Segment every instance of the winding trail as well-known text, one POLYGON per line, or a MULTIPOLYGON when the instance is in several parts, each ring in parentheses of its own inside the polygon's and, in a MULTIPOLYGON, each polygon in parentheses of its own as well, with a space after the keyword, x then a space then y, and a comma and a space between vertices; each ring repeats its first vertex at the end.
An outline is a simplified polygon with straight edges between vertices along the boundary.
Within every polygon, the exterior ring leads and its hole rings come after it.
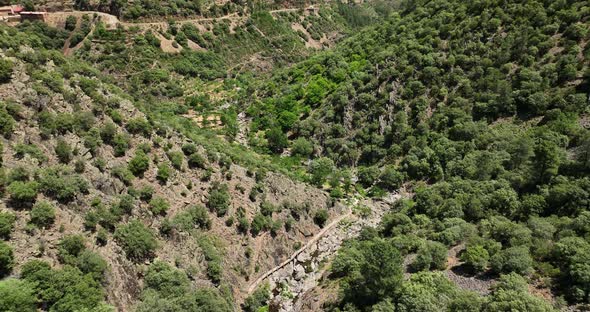
MULTIPOLYGON (((67 17, 72 16, 80 17, 84 15, 95 15, 100 17, 108 29, 115 29, 119 25, 120 25, 126 28, 135 27, 142 29, 151 29, 161 27, 168 27, 168 21, 156 22, 132 22, 120 21, 117 16, 102 12, 96 11, 71 11, 67 12, 63 11, 61 12, 51 12, 47 13, 46 23, 51 26, 56 27, 64 24, 67 17)), ((232 13, 227 15, 218 17, 213 17, 175 20, 177 24, 196 24, 205 22, 209 22, 221 20, 244 20, 250 17, 249 15, 240 16, 236 13, 232 13)), ((297 8, 287 8, 268 11, 270 14, 274 14, 284 12, 295 12, 302 9, 297 8)), ((313 9, 315 7, 311 6, 304 9, 305 10, 313 9)))

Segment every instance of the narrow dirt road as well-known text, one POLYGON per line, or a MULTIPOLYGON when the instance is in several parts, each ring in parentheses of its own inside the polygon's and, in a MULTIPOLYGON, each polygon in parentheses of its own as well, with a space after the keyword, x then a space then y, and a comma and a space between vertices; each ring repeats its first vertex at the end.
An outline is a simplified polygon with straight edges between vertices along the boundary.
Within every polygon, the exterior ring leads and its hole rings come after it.
MULTIPOLYGON (((121 21, 115 16, 107 13, 95 11, 71 11, 69 12, 51 12, 47 14, 46 23, 49 25, 54 27, 63 26, 67 17, 72 16, 80 17, 84 15, 96 15, 100 17, 108 29, 115 29, 118 24, 126 28, 135 27, 142 29, 152 29, 162 27, 168 27, 168 22, 164 21, 160 22, 131 22, 121 21)), ((244 20, 250 17, 248 15, 240 16, 236 13, 232 13, 227 15, 218 17, 210 18, 180 19, 175 21, 178 24, 195 24, 220 20, 244 20)), ((284 12, 294 12, 300 10, 291 8, 289 9, 281 9, 268 11, 270 14, 274 14, 284 12)), ((314 7, 310 7, 305 9, 306 10, 314 7)))

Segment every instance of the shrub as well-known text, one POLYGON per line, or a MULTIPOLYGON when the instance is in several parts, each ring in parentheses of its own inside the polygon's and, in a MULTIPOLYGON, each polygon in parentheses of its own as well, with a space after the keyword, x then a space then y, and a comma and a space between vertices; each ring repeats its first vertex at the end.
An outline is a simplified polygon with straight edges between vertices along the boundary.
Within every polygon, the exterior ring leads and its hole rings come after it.
POLYGON ((314 223, 317 225, 321 227, 323 227, 328 219, 328 211, 325 209, 321 209, 317 211, 316 212, 314 216, 314 223))
POLYGON ((103 141, 108 144, 112 144, 116 135, 117 135, 117 127, 114 123, 109 122, 104 124, 104 125, 100 130, 100 136, 102 140, 103 141))
POLYGON ((128 186, 132 184, 132 182, 135 177, 131 171, 125 166, 117 166, 112 169, 112 175, 116 177, 120 180, 126 185, 128 186))
POLYGON ((230 202, 230 196, 227 185, 223 184, 215 183, 210 190, 207 205, 210 210, 216 212, 218 216, 224 216, 227 212, 230 202))
POLYGON ((149 208, 152 213, 156 215, 164 215, 170 207, 170 205, 166 199, 160 197, 156 197, 151 200, 149 204, 149 208))
POLYGON ((14 214, 7 212, 0 212, 0 238, 5 239, 9 239, 14 226, 15 220, 16 222, 16 217, 14 214))
POLYGON ((251 224, 250 229, 251 234, 254 236, 258 235, 261 232, 269 229, 271 225, 272 219, 261 214, 262 213, 257 213, 254 217, 251 224))
POLYGON ((77 22, 77 18, 75 16, 69 15, 66 19, 65 25, 65 29, 69 31, 73 31, 76 27, 77 22))
POLYGON ((0 134, 7 138, 11 136, 16 123, 13 117, 7 112, 6 108, 2 105, 0 105, 0 134))
POLYGON ((72 168, 61 166, 54 166, 41 170, 38 174, 39 189, 47 195, 47 196, 52 197, 62 202, 70 202, 80 194, 84 194, 88 192, 88 182, 78 174, 74 174, 71 169, 72 168))
POLYGON ((152 199, 154 191, 153 187, 149 185, 144 185, 139 191, 139 196, 140 200, 144 201, 148 201, 152 199))
POLYGON ((181 170, 184 156, 183 156, 182 152, 176 151, 169 151, 167 154, 168 157, 174 168, 178 169, 176 170, 181 170))
POLYGON ((10 194, 10 198, 13 203, 18 206, 26 206, 31 204, 35 201, 39 187, 38 183, 34 181, 29 182, 15 181, 8 186, 8 193, 10 194))
POLYGON ((33 285, 25 281, 11 278, 0 281, 0 299, 0 311, 21 312, 37 312, 37 300, 33 285))
POLYGON ((468 268, 475 272, 480 272, 485 270, 488 264, 489 258, 489 253, 484 247, 479 245, 473 246, 468 246, 461 256, 461 258, 465 263, 468 268))
POLYGON ((197 148, 195 144, 189 143, 188 144, 184 144, 181 149, 182 149, 183 153, 187 156, 189 156, 197 152, 197 148))
POLYGON ((14 256, 13 251, 11 246, 4 242, 0 241, 0 277, 8 275, 11 272, 14 265, 14 256))
POLYGON ((517 246, 508 248, 497 253, 491 258, 491 266, 494 272, 499 273, 509 273, 514 272, 520 274, 525 274, 529 272, 532 267, 533 261, 526 246, 517 246))
POLYGON ((269 202, 265 201, 261 203, 260 208, 260 212, 265 216, 271 216, 273 212, 275 212, 277 209, 278 208, 269 202))
POLYGON ((416 258, 412 264, 412 270, 418 271, 436 269, 442 270, 446 267, 447 255, 447 251, 446 247, 442 244, 438 242, 426 241, 418 250, 416 258))
POLYGON ((133 220, 128 224, 120 227, 115 231, 114 238, 124 251, 129 259, 135 262, 153 258, 154 253, 158 245, 156 238, 150 229, 146 227, 138 220, 133 220))
POLYGON ((118 202, 116 206, 116 210, 121 214, 131 214, 135 205, 135 199, 131 196, 132 195, 126 194, 120 197, 118 202))
POLYGON ((145 288, 151 289, 160 293, 166 297, 173 296, 181 296, 190 290, 190 281, 183 271, 176 269, 161 261, 156 261, 149 266, 144 280, 145 284, 145 288))
POLYGON ((104 279, 104 275, 107 269, 108 265, 106 261, 99 255, 95 253, 88 250, 83 250, 77 258, 76 265, 84 274, 90 274, 94 280, 101 281, 104 279))
POLYGON ((147 137, 151 136, 152 128, 149 122, 144 118, 139 117, 137 118, 133 118, 129 120, 126 126, 126 128, 130 133, 135 134, 141 134, 147 137))
POLYGON ((204 229, 209 229, 211 226, 211 220, 205 208, 201 206, 193 206, 186 211, 179 213, 174 217, 172 222, 175 228, 179 230, 185 231, 189 231, 195 228, 195 226, 204 229))
POLYGON ((207 162, 206 161, 204 157, 198 153, 194 153, 190 155, 188 159, 188 164, 190 168, 195 168, 206 169, 207 162))
POLYGON ((13 70, 14 65, 13 62, 7 59, 3 58, 4 59, 0 59, 0 83, 5 83, 9 82, 12 76, 13 70))
POLYGON ((157 174, 156 176, 157 180, 164 184, 167 182, 170 177, 171 173, 171 169, 169 165, 166 163, 161 163, 158 167, 157 174))
POLYGON ((66 141, 62 139, 58 139, 57 142, 55 149, 55 152, 57 156, 59 161, 66 164, 70 162, 71 161, 73 156, 72 152, 72 148, 70 146, 66 141))
POLYGON ((80 254, 80 253, 86 249, 85 242, 84 238, 80 235, 68 235, 61 239, 58 244, 58 257, 60 262, 68 264, 76 264, 76 259, 80 254))
POLYGON ((300 137, 295 140, 292 145, 292 154, 296 156, 307 157, 311 156, 312 152, 313 154, 313 148, 314 150, 313 144, 306 139, 302 137, 300 137))
POLYGON ((135 156, 129 161, 128 166, 129 171, 135 175, 136 176, 142 176, 149 167, 149 162, 150 160, 148 156, 142 151, 137 151, 135 156))
POLYGON ((119 157, 124 156, 126 152, 129 148, 131 139, 128 135, 124 134, 116 134, 113 139, 111 143, 113 147, 114 151, 114 155, 115 157, 119 157))
POLYGON ((249 312, 257 312, 261 310, 261 308, 265 306, 267 301, 270 299, 270 293, 269 286, 267 283, 257 289, 248 297, 246 299, 243 306, 244 311, 249 312))
POLYGON ((36 203, 33 207, 30 213, 30 222, 38 227, 44 228, 50 226, 54 223, 55 217, 55 209, 50 203, 45 201, 41 201, 36 203))

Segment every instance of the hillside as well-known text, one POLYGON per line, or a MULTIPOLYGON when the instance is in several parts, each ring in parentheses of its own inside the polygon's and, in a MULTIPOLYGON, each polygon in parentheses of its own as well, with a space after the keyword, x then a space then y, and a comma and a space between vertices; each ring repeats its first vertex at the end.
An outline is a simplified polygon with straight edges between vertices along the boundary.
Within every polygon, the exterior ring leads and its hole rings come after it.
POLYGON ((497 0, 475 1, 444 0, 364 1, 354 2, 242 1, 24 1, 24 7, 49 10, 44 21, 0 24, 0 311, 416 311, 585 311, 590 305, 590 44, 590 6, 587 1, 497 0))

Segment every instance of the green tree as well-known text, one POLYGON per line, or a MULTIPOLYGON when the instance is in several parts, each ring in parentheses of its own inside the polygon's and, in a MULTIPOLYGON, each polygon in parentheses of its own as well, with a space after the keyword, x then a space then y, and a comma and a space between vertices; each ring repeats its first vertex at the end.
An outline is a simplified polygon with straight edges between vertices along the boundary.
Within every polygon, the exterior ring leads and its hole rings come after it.
POLYGON ((148 156, 142 151, 138 150, 133 158, 129 161, 128 166, 129 171, 133 173, 136 177, 141 176, 149 169, 149 164, 150 160, 148 156))
POLYGON ((389 242, 378 238, 368 241, 364 241, 358 249, 360 258, 358 268, 358 274, 352 272, 354 280, 344 285, 345 301, 353 302, 358 306, 370 306, 396 293, 399 289, 402 283, 402 258, 398 250, 389 242))
POLYGON ((328 212, 326 209, 319 209, 321 210, 317 210, 315 214, 313 219, 314 219, 315 224, 321 227, 325 227, 324 226, 329 217, 328 212))
POLYGON ((171 170, 170 166, 166 163, 161 163, 158 167, 156 177, 160 183, 166 184, 165 183, 167 182, 171 175, 171 170))
POLYGON ((0 241, 0 276, 5 276, 9 274, 12 270, 14 265, 14 255, 13 250, 11 246, 4 242, 0 241))
POLYGON ((72 153, 72 149, 68 143, 64 140, 62 139, 58 139, 57 142, 55 149, 55 152, 60 162, 64 163, 65 164, 69 163, 72 159, 73 155, 72 153))
POLYGON ((162 215, 166 214, 166 213, 170 207, 170 205, 168 201, 164 198, 160 197, 154 197, 149 203, 149 208, 151 212, 155 215, 162 215))
POLYGON ((0 83, 6 83, 10 81, 12 76, 13 70, 14 65, 13 62, 5 58, 4 58, 0 60, 0 83))
POLYGON ((40 202, 37 202, 33 207, 30 213, 30 222, 38 227, 44 228, 50 226, 54 223, 55 217, 55 208, 49 202, 44 201, 40 202))
POLYGON ((288 139, 281 129, 277 127, 271 129, 266 131, 265 136, 268 142, 268 146, 271 151, 276 154, 280 154, 288 145, 288 139))
POLYGON ((14 227, 14 224, 16 220, 16 216, 12 213, 8 212, 0 212, 0 238, 3 239, 9 239, 11 234, 14 227))
POLYGON ((311 156, 313 152, 314 148, 312 143, 306 139, 302 137, 300 137, 293 141, 291 151, 292 149, 292 154, 296 156, 307 157, 311 156))
POLYGON ((555 311, 549 304, 542 299, 532 295, 528 291, 527 283, 524 278, 514 273, 501 276, 497 284, 494 285, 492 292, 487 302, 484 307, 484 311, 488 312, 511 311, 552 312, 555 311))
POLYGON ((477 245, 472 246, 468 246, 465 251, 461 254, 461 258, 465 263, 468 268, 475 272, 482 272, 487 268, 489 259, 490 257, 488 252, 483 246, 477 245))
POLYGON ((8 278, 0 281, 0 304, 0 311, 13 312, 33 312, 37 311, 37 299, 32 285, 28 282, 12 278, 8 278))
POLYGON ((210 190, 209 193, 207 205, 211 211, 215 211, 218 216, 223 216, 226 214, 230 204, 230 196, 229 191, 227 185, 223 184, 215 183, 210 190))
POLYGON ((314 185, 321 186, 325 182, 327 177, 334 171, 334 162, 328 158, 323 157, 313 160, 310 166, 311 180, 314 185))
POLYGON ((116 241, 124 251, 129 259, 136 262, 152 258, 157 247, 158 247, 158 243, 154 235, 150 229, 146 227, 139 220, 134 220, 126 225, 118 227, 114 235, 116 241))

